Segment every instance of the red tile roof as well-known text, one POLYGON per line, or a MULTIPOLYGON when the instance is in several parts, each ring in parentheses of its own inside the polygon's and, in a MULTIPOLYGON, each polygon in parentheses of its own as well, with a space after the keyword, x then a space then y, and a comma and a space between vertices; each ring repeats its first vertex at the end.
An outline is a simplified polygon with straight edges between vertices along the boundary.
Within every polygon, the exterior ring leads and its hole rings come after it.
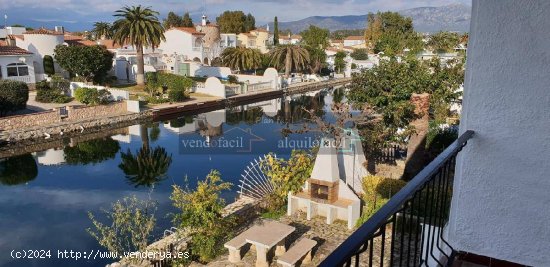
POLYGON ((97 42, 101 45, 105 46, 108 49, 116 49, 121 48, 123 47, 119 44, 115 44, 114 40, 107 39, 105 40, 98 40, 97 42))
POLYGON ((77 36, 69 35, 65 34, 64 36, 64 40, 66 41, 79 40, 83 40, 83 37, 81 36, 77 36))
POLYGON ((91 46, 98 45, 98 43, 94 41, 88 40, 65 40, 66 43, 70 45, 77 46, 91 46))
POLYGON ((63 35, 63 33, 62 32, 58 32, 51 30, 49 30, 44 28, 40 28, 36 30, 27 31, 23 33, 26 34, 38 34, 55 35, 63 35))
POLYGON ((28 55, 32 54, 32 53, 24 49, 14 46, 0 46, 0 55, 28 55))
POLYGON ((365 37, 363 36, 349 36, 344 39, 346 40, 365 40, 365 37))
POLYGON ((300 35, 293 35, 292 34, 291 39, 297 39, 301 40, 302 38, 302 36, 300 35))
POLYGON ((7 35, 7 38, 13 40, 17 38, 17 39, 24 40, 24 36, 22 35, 13 35, 9 34, 11 35, 7 35))
POLYGON ((205 33, 198 32, 195 28, 191 27, 174 27, 170 29, 175 29, 189 33, 193 35, 205 35, 205 33))

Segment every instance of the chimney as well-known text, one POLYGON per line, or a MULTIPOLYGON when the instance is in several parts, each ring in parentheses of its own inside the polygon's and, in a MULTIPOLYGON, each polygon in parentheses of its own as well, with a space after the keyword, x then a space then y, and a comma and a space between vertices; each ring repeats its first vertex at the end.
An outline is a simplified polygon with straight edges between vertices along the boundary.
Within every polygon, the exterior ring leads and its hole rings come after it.
POLYGON ((63 34, 65 33, 64 28, 63 26, 55 26, 55 32, 63 33, 63 34))
POLYGON ((207 16, 203 14, 202 19, 202 26, 206 26, 207 24, 207 16))

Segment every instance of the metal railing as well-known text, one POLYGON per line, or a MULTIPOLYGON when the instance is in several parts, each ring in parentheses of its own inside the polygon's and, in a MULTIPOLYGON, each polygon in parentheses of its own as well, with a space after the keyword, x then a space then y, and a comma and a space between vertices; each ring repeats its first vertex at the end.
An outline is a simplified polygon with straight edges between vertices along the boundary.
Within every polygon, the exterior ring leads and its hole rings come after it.
POLYGON ((18 81, 22 82, 29 83, 31 82, 31 78, 28 74, 27 76, 16 76, 4 77, 3 79, 18 81))
POLYGON ((470 130, 463 134, 417 175, 327 257, 319 266, 327 267, 338 266, 403 266, 443 266, 451 264, 455 251, 444 238, 443 234, 444 228, 448 221, 449 210, 452 194, 452 187, 456 157, 467 142, 475 134, 470 130))

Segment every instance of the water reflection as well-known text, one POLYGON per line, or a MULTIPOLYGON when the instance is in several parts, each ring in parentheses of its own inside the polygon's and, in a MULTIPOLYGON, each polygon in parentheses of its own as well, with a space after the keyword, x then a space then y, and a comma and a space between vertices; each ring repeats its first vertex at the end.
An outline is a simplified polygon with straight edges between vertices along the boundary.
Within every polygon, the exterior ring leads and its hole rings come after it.
POLYGON ((109 159, 113 159, 120 149, 119 143, 110 137, 105 137, 107 138, 103 138, 86 141, 79 143, 74 146, 66 146, 63 150, 65 162, 68 164, 75 165, 81 164, 84 165, 92 163, 93 164, 99 163, 109 159))
POLYGON ((5 159, 0 160, 0 182, 1 184, 10 186, 15 185, 22 184, 26 183, 35 179, 38 174, 38 170, 37 165, 35 160, 30 153, 25 155, 17 156, 5 159))
MULTIPOLYGON (((159 203, 157 238, 163 231, 171 226, 171 221, 163 215, 174 211, 169 199, 173 184, 184 185, 183 178, 187 175, 190 188, 195 188, 197 179, 205 177, 212 168, 222 172, 224 180, 237 184, 242 171, 250 161, 272 150, 283 156, 288 155, 293 148, 280 148, 277 143, 282 139, 281 130, 287 126, 300 127, 308 120, 309 114, 302 109, 312 110, 321 117, 329 110, 325 104, 331 100, 323 94, 311 95, 269 100, 233 108, 194 115, 186 115, 175 118, 70 138, 41 147, 42 151, 6 159, 0 159, 0 204, 3 208, 0 215, 0 233, 6 235, 0 245, 0 251, 37 248, 68 249, 87 251, 101 248, 84 230, 92 225, 87 216, 88 211, 97 212, 102 208, 109 207, 113 201, 134 194, 146 199, 153 186, 152 198, 159 203), (239 127, 250 131, 266 140, 255 143, 252 152, 239 154, 221 153, 186 154, 179 151, 179 145, 182 138, 197 139, 213 139, 235 135, 236 130, 231 130, 239 127)), ((104 265, 110 261, 73 262, 64 260, 54 261, 16 261, 0 253, 0 266, 97 266, 104 265)), ((223 195, 229 203, 236 197, 236 189, 223 195)), ((293 136, 301 139, 307 134, 293 136)))

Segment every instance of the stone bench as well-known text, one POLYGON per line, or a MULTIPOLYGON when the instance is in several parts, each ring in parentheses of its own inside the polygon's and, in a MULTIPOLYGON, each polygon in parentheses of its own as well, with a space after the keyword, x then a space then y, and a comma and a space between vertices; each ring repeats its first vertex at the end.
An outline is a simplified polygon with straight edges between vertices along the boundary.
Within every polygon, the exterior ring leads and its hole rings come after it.
POLYGON ((316 246, 317 242, 313 240, 307 238, 303 238, 295 244, 284 254, 277 259, 277 261, 281 266, 288 267, 294 267, 301 259, 303 263, 307 263, 311 261, 312 257, 312 249, 316 246))
POLYGON ((231 240, 224 244, 224 247, 228 249, 229 251, 229 261, 233 263, 237 263, 241 261, 242 259, 241 249, 247 244, 246 237, 246 232, 244 232, 239 235, 231 240))

